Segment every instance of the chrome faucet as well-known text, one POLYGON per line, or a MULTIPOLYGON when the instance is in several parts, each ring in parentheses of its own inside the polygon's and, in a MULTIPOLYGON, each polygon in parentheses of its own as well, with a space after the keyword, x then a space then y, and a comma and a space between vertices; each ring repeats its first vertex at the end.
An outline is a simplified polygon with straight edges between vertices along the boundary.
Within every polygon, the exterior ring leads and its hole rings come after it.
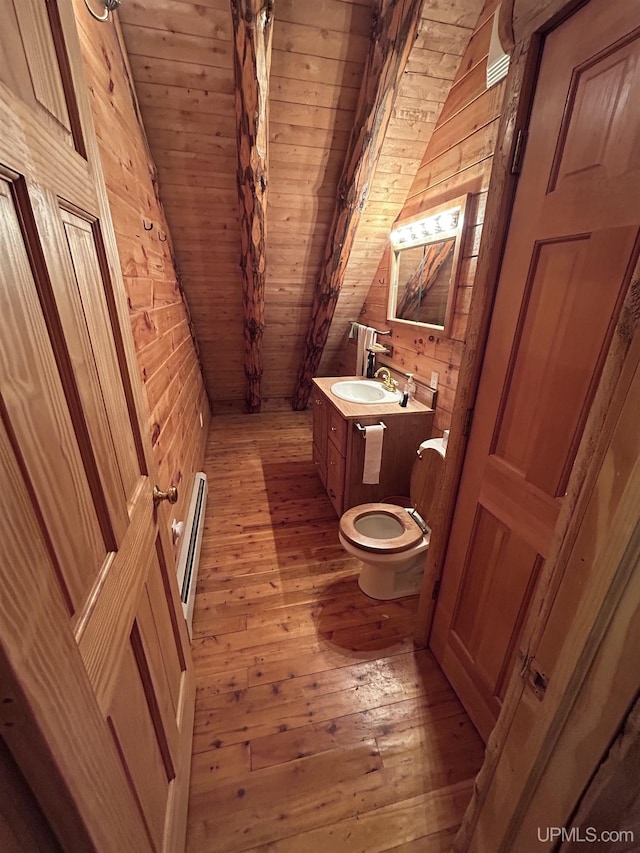
POLYGON ((382 373, 382 383, 385 388, 390 391, 395 391, 398 386, 398 382, 392 379, 389 369, 385 367, 380 367, 375 371, 374 376, 376 379, 382 373))

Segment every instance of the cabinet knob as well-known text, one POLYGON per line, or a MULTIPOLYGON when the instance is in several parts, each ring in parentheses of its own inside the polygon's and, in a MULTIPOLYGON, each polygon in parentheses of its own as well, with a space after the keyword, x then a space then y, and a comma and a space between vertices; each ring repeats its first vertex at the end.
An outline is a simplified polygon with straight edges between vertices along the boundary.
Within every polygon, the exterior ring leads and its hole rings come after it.
POLYGON ((337 430, 338 429, 334 426, 330 426, 332 427, 330 428, 332 432, 336 432, 337 430))

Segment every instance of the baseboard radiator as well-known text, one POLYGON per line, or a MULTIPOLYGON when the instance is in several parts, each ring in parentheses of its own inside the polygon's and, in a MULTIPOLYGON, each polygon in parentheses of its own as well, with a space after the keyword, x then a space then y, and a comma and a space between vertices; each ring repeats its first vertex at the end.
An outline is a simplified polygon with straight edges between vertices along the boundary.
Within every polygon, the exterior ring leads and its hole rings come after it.
POLYGON ((190 639, 192 638, 192 623, 198 570, 204 525, 205 510, 208 490, 206 473, 198 472, 195 476, 195 480, 185 525, 185 529, 177 564, 177 577, 182 605, 190 639))

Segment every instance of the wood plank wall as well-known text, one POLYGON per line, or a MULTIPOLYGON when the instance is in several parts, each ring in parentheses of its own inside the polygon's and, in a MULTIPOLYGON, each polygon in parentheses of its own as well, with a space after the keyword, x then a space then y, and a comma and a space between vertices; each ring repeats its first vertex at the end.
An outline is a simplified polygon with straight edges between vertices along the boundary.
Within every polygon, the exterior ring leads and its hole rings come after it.
MULTIPOLYGON (((243 317, 236 175, 236 141, 232 55, 232 25, 229 0, 157 0, 152 9, 142 0, 128 0, 120 14, 144 121, 158 169, 162 197, 176 242, 177 259, 192 313, 210 399, 215 411, 244 407, 243 317)), ((354 115, 369 38, 372 0, 280 0, 275 4, 269 106, 270 112, 269 191, 267 239, 266 327, 263 344, 263 409, 291 396, 300 362, 313 292, 331 218, 338 179, 354 115)))
MULTIPOLYGON (((432 370, 439 372, 439 390, 433 430, 439 434, 450 426, 480 241, 490 174, 504 92, 504 81, 486 90, 486 67, 492 23, 497 0, 487 0, 462 62, 399 218, 403 219, 465 193, 470 193, 465 241, 451 338, 432 334, 428 330, 387 321, 387 307, 389 280, 389 249, 384 254, 367 295, 359 321, 379 329, 392 329, 393 358, 389 362, 401 372, 415 372, 417 381, 429 382, 432 370)), ((344 348, 340 372, 349 373, 352 369, 352 344, 344 348)))
POLYGON ((339 372, 340 359, 350 327, 350 321, 357 319, 381 258, 385 251, 393 224, 401 212, 452 86, 478 19, 482 4, 480 0, 425 0, 418 34, 409 57, 400 85, 364 213, 360 221, 320 367, 319 375, 333 375, 339 372))
POLYGON ((270 92, 270 187, 268 219, 266 310, 263 392, 268 397, 290 398, 300 368, 315 288, 319 275, 335 204, 338 183, 354 119, 371 31, 371 0, 344 3, 333 0, 305 3, 294 0, 277 0, 275 15, 270 92))
POLYGON ((203 365, 205 382, 213 406, 218 399, 243 401, 245 395, 242 322, 243 313, 236 175, 236 127, 235 123, 232 24, 229 0, 202 0, 198 4, 181 0, 160 0, 151 6, 142 0, 132 0, 121 7, 119 13, 147 134, 158 170, 161 195, 176 244, 176 258, 188 298, 203 365))
MULTIPOLYGON (((152 8, 144 0, 128 0, 119 11, 145 126, 158 170, 161 194, 175 240, 177 262, 188 297, 202 358, 207 389, 215 411, 243 410, 245 393, 238 210, 231 13, 228 0, 157 0, 152 8)), ((265 311, 262 393, 263 411, 288 405, 299 370, 311 308, 361 84, 375 0, 278 0, 274 8, 270 93, 269 198, 267 216, 265 311)), ((419 37, 412 51, 347 271, 347 277, 320 373, 334 372, 350 320, 358 316, 393 223, 401 209, 476 22, 482 0, 425 0, 419 37)))
POLYGON ((148 408, 149 429, 160 487, 178 486, 179 500, 169 515, 182 520, 186 516, 194 472, 201 469, 210 413, 196 348, 190 327, 189 314, 174 263, 171 237, 163 209, 158 199, 156 173, 140 120, 123 46, 113 22, 105 24, 94 21, 86 10, 83 0, 73 0, 93 114, 127 296, 139 369, 148 408))

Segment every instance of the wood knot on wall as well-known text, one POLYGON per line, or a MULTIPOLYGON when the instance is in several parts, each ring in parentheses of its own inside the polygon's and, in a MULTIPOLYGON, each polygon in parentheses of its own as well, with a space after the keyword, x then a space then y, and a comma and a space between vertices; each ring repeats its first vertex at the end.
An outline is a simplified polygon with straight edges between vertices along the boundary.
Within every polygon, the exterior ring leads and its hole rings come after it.
POLYGON ((252 343, 258 340, 263 334, 265 325, 260 323, 253 317, 245 322, 244 328, 247 336, 252 343))

